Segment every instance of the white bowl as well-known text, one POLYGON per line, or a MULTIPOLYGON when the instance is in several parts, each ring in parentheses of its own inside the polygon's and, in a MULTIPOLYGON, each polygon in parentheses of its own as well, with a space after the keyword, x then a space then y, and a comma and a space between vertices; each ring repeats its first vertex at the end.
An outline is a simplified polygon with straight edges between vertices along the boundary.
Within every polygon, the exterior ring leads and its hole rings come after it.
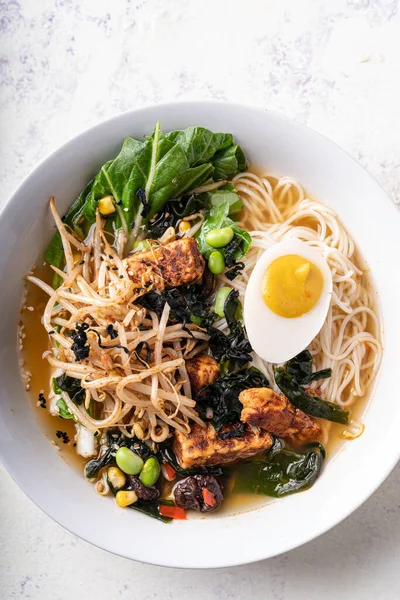
POLYGON ((52 518, 83 539, 119 555, 154 564, 178 567, 220 567, 246 563, 274 556, 294 548, 316 537, 344 519, 373 493, 394 467, 400 456, 398 351, 400 335, 400 270, 398 264, 400 253, 399 216, 383 190, 362 167, 334 144, 314 131, 271 112, 227 103, 207 102, 188 102, 151 107, 124 114, 90 129, 68 143, 48 158, 26 179, 0 215, 0 279, 1 283, 0 358, 0 451, 6 468, 27 495, 52 518), (262 508, 230 516, 180 521, 167 525, 130 510, 121 510, 110 500, 98 496, 82 476, 63 461, 43 434, 28 401, 19 373, 17 347, 17 329, 23 276, 44 249, 54 232, 47 199, 54 194, 61 213, 66 210, 84 186, 104 162, 116 154, 125 136, 139 137, 151 133, 157 119, 165 131, 195 125, 204 126, 215 131, 232 132, 252 162, 277 172, 298 178, 310 193, 336 210, 353 235, 372 272, 378 290, 384 325, 385 345, 384 358, 372 400, 365 416, 365 432, 359 439, 347 443, 327 466, 313 488, 305 492, 272 502, 262 508))

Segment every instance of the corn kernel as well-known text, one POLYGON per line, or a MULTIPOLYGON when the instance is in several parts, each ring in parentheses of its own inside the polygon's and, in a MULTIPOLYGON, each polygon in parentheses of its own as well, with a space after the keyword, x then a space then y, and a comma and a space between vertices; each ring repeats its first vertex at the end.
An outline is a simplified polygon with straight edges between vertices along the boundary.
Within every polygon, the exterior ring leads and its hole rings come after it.
POLYGON ((115 210, 114 200, 113 196, 106 196, 99 200, 98 207, 101 214, 106 215, 112 214, 116 209, 115 210))
POLYGON ((130 505, 135 503, 138 499, 137 494, 133 491, 118 491, 115 497, 117 505, 121 507, 125 507, 130 506, 130 505))
POLYGON ((120 489, 124 486, 126 482, 126 478, 123 472, 117 467, 110 467, 107 472, 107 476, 110 483, 115 490, 119 490, 120 489))
POLYGON ((190 223, 187 221, 181 221, 179 225, 179 231, 180 233, 184 233, 188 231, 191 227, 190 223))

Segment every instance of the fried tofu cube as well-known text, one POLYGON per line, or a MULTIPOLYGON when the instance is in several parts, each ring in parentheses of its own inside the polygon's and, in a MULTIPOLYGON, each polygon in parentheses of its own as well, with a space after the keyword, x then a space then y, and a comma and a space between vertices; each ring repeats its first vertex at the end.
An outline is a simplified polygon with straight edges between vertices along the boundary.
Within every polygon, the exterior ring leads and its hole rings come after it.
POLYGON ((246 428, 243 436, 238 438, 220 439, 217 432, 211 424, 207 424, 205 428, 197 424, 193 424, 190 434, 185 434, 175 430, 173 449, 182 468, 187 469, 193 467, 219 465, 233 462, 239 459, 247 458, 255 455, 271 447, 272 443, 272 437, 265 431, 259 431, 253 432, 250 428, 246 428))
POLYGON ((296 407, 285 397, 276 393, 271 388, 251 388, 240 392, 239 399, 243 405, 243 409, 241 413, 241 421, 250 425, 261 428, 279 437, 286 438, 297 443, 302 443, 311 441, 317 439, 321 434, 321 428, 311 417, 296 407))
POLYGON ((161 291, 168 288, 199 282, 203 275, 205 264, 196 240, 192 238, 184 238, 162 245, 155 245, 148 251, 137 253, 127 257, 124 262, 130 278, 141 287, 149 287, 152 283, 154 288, 161 291))
POLYGON ((192 358, 188 359, 185 363, 191 387, 193 397, 195 397, 203 387, 210 385, 216 381, 220 374, 220 369, 218 364, 215 359, 208 355, 204 354, 199 354, 192 358))

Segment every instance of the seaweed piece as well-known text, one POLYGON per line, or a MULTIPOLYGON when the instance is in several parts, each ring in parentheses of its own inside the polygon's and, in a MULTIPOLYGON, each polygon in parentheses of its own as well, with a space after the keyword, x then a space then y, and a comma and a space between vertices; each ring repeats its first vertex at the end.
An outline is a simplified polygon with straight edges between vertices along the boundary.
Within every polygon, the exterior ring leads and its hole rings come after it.
POLYGON ((331 377, 332 373, 332 369, 329 368, 314 372, 312 372, 312 354, 307 350, 305 350, 286 363, 286 371, 298 385, 304 386, 313 381, 331 377))
POLYGON ((67 393, 72 401, 76 404, 79 405, 83 403, 85 398, 85 390, 81 387, 80 380, 66 375, 66 373, 64 373, 58 377, 52 379, 52 383, 53 391, 57 394, 61 394, 63 391, 67 393))
POLYGON ((203 388, 199 393, 197 397, 197 410, 202 418, 211 422, 217 432, 220 432, 225 425, 234 425, 232 430, 219 433, 220 439, 227 439, 233 437, 242 437, 244 432, 244 426, 240 421, 241 412, 243 407, 239 399, 240 394, 244 389, 263 387, 269 387, 269 383, 266 377, 258 370, 252 367, 235 373, 229 373, 217 379, 214 383, 203 388), (212 415, 211 419, 207 419, 208 409, 212 409, 212 415))
POLYGON ((73 341, 71 348, 75 356, 75 361, 79 362, 80 361, 88 358, 90 351, 90 346, 87 339, 87 330, 89 329, 89 325, 86 323, 78 324, 77 322, 75 330, 71 330, 71 337, 73 341))
POLYGON ((191 322, 195 322, 202 327, 209 327, 214 320, 216 316, 214 312, 210 310, 211 302, 210 298, 204 294, 203 286, 195 284, 188 286, 181 286, 168 289, 159 293, 152 290, 137 299, 137 303, 154 312, 160 316, 166 303, 170 306, 171 311, 170 322, 181 322, 184 326, 191 322))
POLYGON ((252 361, 252 348, 250 343, 246 337, 244 328, 241 322, 241 313, 242 311, 237 290, 232 290, 227 297, 224 306, 224 313, 229 329, 229 335, 225 334, 212 326, 207 329, 210 336, 209 343, 210 350, 215 359, 221 364, 221 372, 234 371, 241 369, 248 363, 252 361))
POLYGON ((257 461, 244 461, 237 468, 235 474, 235 483, 234 492, 250 492, 258 494, 263 494, 274 497, 282 497, 308 489, 315 483, 323 467, 325 455, 325 451, 322 445, 318 443, 307 444, 298 452, 288 449, 280 438, 274 438, 273 446, 257 461))
POLYGON ((331 402, 325 401, 318 397, 312 396, 305 391, 284 368, 278 368, 275 372, 275 382, 284 395, 288 398, 293 405, 309 415, 316 417, 343 424, 347 424, 349 413, 345 411, 336 404, 331 402))

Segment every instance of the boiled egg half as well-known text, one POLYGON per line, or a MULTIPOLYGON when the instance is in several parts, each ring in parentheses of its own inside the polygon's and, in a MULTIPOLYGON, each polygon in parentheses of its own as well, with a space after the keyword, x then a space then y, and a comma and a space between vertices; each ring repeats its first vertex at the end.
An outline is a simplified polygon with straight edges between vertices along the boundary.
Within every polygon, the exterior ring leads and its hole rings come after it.
POLYGON ((331 300, 332 290, 332 279, 331 272, 325 259, 317 249, 299 240, 292 239, 275 244, 266 250, 256 264, 247 284, 244 302, 244 319, 248 338, 255 352, 266 361, 273 363, 281 363, 291 359, 307 347, 321 329, 325 321, 331 300))

